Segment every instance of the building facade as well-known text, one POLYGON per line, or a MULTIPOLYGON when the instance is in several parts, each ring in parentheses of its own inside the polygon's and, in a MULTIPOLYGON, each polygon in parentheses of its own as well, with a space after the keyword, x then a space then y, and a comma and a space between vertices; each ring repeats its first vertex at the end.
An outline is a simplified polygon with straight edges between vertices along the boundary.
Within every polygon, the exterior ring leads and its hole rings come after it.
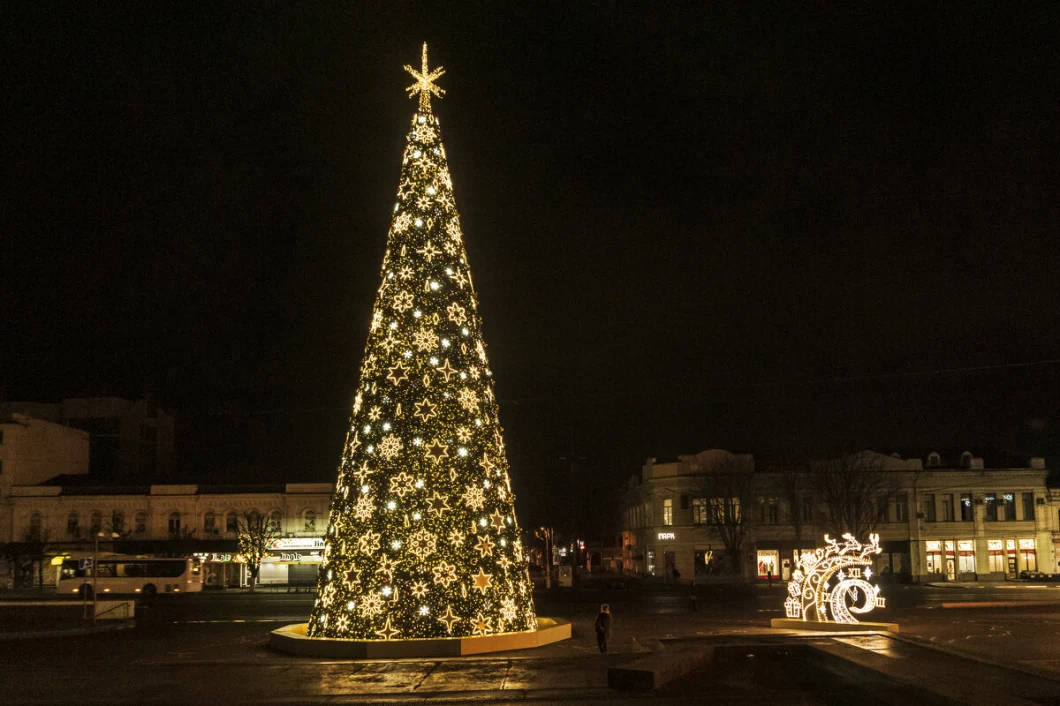
MULTIPOLYGON (((21 536, 35 533, 44 539, 47 556, 83 556, 91 552, 100 531, 109 539, 100 542, 100 552, 152 555, 199 555, 206 563, 206 585, 244 585, 248 577, 238 549, 238 522, 244 517, 258 515, 265 518, 280 536, 260 568, 259 583, 313 583, 327 525, 333 485, 329 483, 301 483, 272 486, 218 486, 172 485, 91 487, 42 484, 11 487, 8 506, 8 523, 21 536), (111 541, 111 533, 121 536, 111 541)), ((49 571, 44 583, 54 580, 54 570, 49 571)))
MULTIPOLYGON (((787 579, 800 553, 822 545, 829 510, 806 469, 769 468, 757 471, 751 456, 713 450, 665 463, 650 460, 623 492, 623 571, 686 581, 742 574, 742 578, 787 579), (721 467, 726 475, 746 474, 729 501, 717 497, 717 483, 706 480, 721 467), (737 562, 729 556, 735 543, 722 535, 738 530, 741 535, 737 562), (725 522, 725 514, 739 516, 739 523, 725 522)), ((1060 492, 1047 489, 1044 459, 1036 458, 1025 468, 985 468, 981 460, 966 454, 948 468, 935 453, 924 461, 864 452, 840 461, 856 463, 867 473, 877 474, 888 490, 872 501, 871 514, 884 551, 876 559, 876 574, 917 581, 997 581, 1018 577, 1024 572, 1057 573, 1060 550, 1060 492)))
POLYGON ((89 472, 90 440, 86 432, 20 414, 12 414, 0 420, 0 543, 22 541, 26 527, 12 525, 11 496, 14 487, 41 483, 58 474, 73 476, 85 475, 89 472))
POLYGON ((7 402, 0 404, 0 418, 19 414, 85 431, 89 434, 91 474, 111 482, 116 479, 148 478, 155 480, 169 478, 175 470, 175 419, 153 403, 145 400, 128 400, 112 397, 70 398, 57 403, 7 402))

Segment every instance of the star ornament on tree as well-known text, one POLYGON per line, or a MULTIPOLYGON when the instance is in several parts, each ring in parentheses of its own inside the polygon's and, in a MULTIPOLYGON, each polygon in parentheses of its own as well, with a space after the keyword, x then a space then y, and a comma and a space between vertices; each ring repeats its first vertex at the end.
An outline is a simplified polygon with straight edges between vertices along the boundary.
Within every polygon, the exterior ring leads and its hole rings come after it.
POLYGON ((473 576, 474 584, 473 588, 480 591, 480 593, 485 594, 487 588, 490 588, 492 584, 492 574, 485 574, 480 567, 478 574, 473 576))
POLYGON ((461 618, 453 613, 451 604, 447 609, 445 615, 439 617, 438 620, 446 624, 447 631, 451 633, 453 625, 461 620, 461 618))
POLYGON ((446 73, 442 67, 437 67, 433 70, 428 69, 428 51, 426 41, 422 49, 422 67, 420 72, 408 65, 403 68, 416 79, 415 83, 406 89, 410 98, 419 94, 419 112, 427 114, 431 113, 430 100, 431 93, 440 98, 444 96, 445 91, 436 85, 434 81, 446 73))
POLYGON ((382 629, 375 631, 375 634, 386 641, 392 640, 395 637, 400 634, 400 631, 391 627, 391 620, 390 616, 387 616, 384 627, 382 629))

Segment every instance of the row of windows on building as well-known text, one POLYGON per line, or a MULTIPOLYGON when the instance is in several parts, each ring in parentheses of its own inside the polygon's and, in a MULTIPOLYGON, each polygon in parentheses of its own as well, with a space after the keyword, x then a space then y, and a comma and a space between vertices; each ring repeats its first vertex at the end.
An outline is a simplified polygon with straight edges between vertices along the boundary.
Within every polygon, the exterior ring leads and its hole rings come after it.
MULTIPOLYGON (((942 493, 921 495, 921 511, 925 522, 974 521, 973 493, 942 493)), ((1035 514, 1035 498, 1033 492, 1013 493, 991 493, 984 494, 982 501, 985 521, 1033 521, 1035 514), (1022 513, 1018 513, 1017 505, 1022 505, 1022 513)), ((740 499, 693 497, 680 495, 681 509, 686 510, 691 506, 693 525, 720 524, 727 518, 740 518, 740 499)), ((792 521, 797 517, 802 523, 812 524, 814 507, 812 498, 801 498, 798 508, 789 514, 782 514, 780 502, 774 497, 759 497, 755 519, 761 524, 775 524, 792 521)), ((880 497, 877 507, 881 522, 906 522, 909 518, 909 501, 907 493, 897 493, 894 498, 880 497)), ((654 526, 651 501, 626 509, 626 526, 632 528, 654 526)), ((673 498, 664 498, 662 508, 662 525, 669 526, 674 525, 673 498)))
MULTIPOLYGON (((105 530, 121 534, 130 533, 140 535, 147 533, 148 512, 144 511, 135 512, 132 525, 128 527, 125 515, 122 511, 116 510, 111 513, 108 524, 104 525, 103 512, 93 511, 88 518, 88 537, 92 537, 105 530)), ((237 534, 239 529, 239 515, 234 511, 219 513, 208 511, 202 515, 202 536, 220 535, 222 522, 224 534, 237 534)), ((184 525, 180 512, 171 512, 167 519, 167 531, 170 536, 179 537, 185 529, 190 533, 197 529, 184 525)), ((70 511, 66 518, 65 532, 68 537, 77 539, 82 537, 82 519, 78 512, 70 511)), ((301 532, 317 532, 317 513, 311 509, 305 509, 301 515, 301 532)), ((282 516, 280 510, 274 510, 265 518, 271 532, 282 532, 282 516)), ((44 519, 40 512, 31 513, 29 530, 32 536, 40 536, 44 519)), ((247 520, 252 526, 261 516, 257 510, 252 510, 245 515, 247 520)))

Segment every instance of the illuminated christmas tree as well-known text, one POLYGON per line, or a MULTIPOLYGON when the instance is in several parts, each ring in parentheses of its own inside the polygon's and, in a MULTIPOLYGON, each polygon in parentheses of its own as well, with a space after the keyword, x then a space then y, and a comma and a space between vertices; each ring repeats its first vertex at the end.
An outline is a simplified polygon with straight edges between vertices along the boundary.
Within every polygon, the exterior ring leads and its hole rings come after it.
POLYGON ((445 72, 440 68, 429 71, 424 43, 421 72, 405 66, 417 82, 407 90, 419 99, 419 111, 412 117, 382 272, 327 529, 316 602, 307 631, 310 637, 340 637, 366 640, 486 635, 536 629, 529 574, 523 556, 493 382, 438 121, 431 111, 430 96, 445 93, 433 82, 445 72))

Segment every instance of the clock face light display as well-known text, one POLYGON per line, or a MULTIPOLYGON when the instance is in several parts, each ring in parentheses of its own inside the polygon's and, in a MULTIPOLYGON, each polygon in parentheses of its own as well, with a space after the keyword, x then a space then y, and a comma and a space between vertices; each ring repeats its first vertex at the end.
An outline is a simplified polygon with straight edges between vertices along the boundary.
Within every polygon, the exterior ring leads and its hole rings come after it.
POLYGON ((433 82, 444 73, 440 68, 428 70, 425 44, 421 71, 406 67, 417 81, 408 91, 421 102, 409 128, 394 212, 333 500, 318 582, 317 598, 308 627, 308 636, 380 640, 463 637, 532 630, 537 627, 529 576, 523 553, 491 371, 439 125, 430 108, 430 97, 444 94, 433 82))
POLYGON ((879 586, 869 583, 873 575, 871 556, 881 552, 878 534, 870 534, 869 543, 863 545, 850 534, 844 534, 842 544, 825 534, 825 547, 802 555, 788 585, 788 598, 784 601, 787 618, 854 624, 859 622, 854 614, 865 614, 878 607, 885 608, 885 600, 880 594, 879 586))

